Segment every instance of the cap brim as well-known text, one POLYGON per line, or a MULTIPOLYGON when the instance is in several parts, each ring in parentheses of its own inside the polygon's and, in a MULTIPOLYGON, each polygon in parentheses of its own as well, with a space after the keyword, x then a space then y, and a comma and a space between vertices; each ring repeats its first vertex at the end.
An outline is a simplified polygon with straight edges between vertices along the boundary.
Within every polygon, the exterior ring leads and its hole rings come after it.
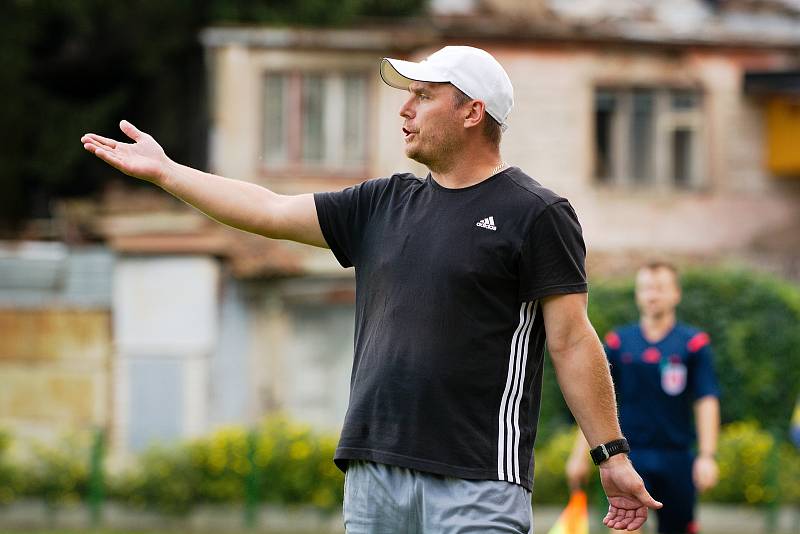
POLYGON ((380 75, 384 82, 389 85, 398 89, 407 90, 410 84, 414 81, 425 82, 444 83, 449 81, 439 70, 423 62, 418 63, 389 58, 383 58, 380 67, 380 75))

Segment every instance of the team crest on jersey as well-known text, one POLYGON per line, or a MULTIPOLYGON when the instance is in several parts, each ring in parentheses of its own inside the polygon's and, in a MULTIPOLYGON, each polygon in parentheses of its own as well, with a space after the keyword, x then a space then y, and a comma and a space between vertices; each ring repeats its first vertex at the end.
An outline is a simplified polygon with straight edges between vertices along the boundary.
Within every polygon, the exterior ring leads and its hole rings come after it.
POLYGON ((687 367, 682 363, 678 357, 673 356, 668 359, 665 365, 662 366, 661 373, 661 382, 662 388, 667 395, 675 396, 679 395, 685 390, 687 383, 687 367))

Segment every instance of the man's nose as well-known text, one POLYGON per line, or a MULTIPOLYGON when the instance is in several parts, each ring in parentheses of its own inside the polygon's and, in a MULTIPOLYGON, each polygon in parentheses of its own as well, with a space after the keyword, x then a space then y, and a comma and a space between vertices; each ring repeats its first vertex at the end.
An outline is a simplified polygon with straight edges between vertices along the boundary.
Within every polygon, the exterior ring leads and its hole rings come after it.
POLYGON ((413 118, 414 114, 413 107, 412 108, 413 97, 407 99, 401 107, 399 111, 400 116, 407 119, 413 118))

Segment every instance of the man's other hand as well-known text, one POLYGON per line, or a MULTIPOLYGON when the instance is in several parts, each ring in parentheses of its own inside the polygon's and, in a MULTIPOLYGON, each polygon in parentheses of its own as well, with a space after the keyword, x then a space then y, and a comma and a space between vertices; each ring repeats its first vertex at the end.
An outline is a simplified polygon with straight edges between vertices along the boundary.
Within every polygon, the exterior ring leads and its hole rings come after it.
POLYGON ((608 513, 602 522, 611 529, 633 531, 639 529, 646 521, 649 508, 657 509, 662 507, 661 503, 654 500, 647 491, 641 478, 635 470, 626 455, 620 454, 608 459, 600 465, 600 473, 601 481, 609 502, 608 513))
POLYGON ((696 457, 693 466, 693 481, 698 491, 702 493, 716 485, 718 478, 718 467, 714 458, 710 456, 701 456, 696 457))

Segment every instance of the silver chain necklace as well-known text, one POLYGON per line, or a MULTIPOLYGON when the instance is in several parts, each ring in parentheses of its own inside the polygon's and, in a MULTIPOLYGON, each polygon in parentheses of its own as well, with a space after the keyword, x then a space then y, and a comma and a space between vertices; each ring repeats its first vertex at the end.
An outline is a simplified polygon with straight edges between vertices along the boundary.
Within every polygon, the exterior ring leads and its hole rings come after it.
POLYGON ((506 163, 501 160, 501 161, 498 165, 493 168, 489 176, 493 176, 498 173, 506 167, 506 163))

